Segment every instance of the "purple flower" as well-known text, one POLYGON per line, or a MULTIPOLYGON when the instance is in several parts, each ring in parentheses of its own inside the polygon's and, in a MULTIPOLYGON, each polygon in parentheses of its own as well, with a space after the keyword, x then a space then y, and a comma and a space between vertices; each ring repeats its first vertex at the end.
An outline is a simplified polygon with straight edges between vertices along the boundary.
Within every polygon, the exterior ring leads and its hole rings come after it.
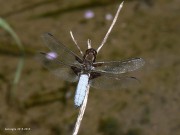
POLYGON ((87 10, 84 15, 84 16, 86 19, 90 19, 94 17, 94 12, 90 10, 87 10))
POLYGON ((46 58, 50 60, 52 60, 57 58, 57 53, 55 52, 49 52, 48 54, 47 52, 46 58))
POLYGON ((107 21, 108 20, 112 20, 113 18, 112 14, 108 13, 107 13, 105 17, 107 21))

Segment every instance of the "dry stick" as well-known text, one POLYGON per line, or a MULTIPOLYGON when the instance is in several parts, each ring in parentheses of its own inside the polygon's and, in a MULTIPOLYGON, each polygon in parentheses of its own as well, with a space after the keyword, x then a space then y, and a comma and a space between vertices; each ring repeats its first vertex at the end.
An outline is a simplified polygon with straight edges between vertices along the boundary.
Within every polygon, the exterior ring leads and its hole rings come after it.
POLYGON ((118 17, 119 13, 121 10, 123 6, 123 1, 119 6, 119 7, 114 18, 112 23, 110 27, 103 40, 99 47, 98 46, 97 53, 98 53, 105 43, 114 25, 115 24, 118 17))
POLYGON ((70 34, 73 41, 77 47, 82 56, 83 56, 83 53, 81 49, 77 43, 77 42, 74 37, 72 31, 70 31, 70 34))
MULTIPOLYGON (((73 135, 77 135, 77 134, 79 130, 80 125, 85 111, 87 103, 89 91, 90 86, 88 84, 86 93, 85 98, 81 107, 79 113, 75 126, 73 133, 73 135)), ((123 5, 123 1, 119 6, 118 10, 109 29, 104 38, 101 44, 97 50, 98 53, 99 51, 103 46, 107 39, 116 21, 118 17, 118 15, 123 5)), ((77 44, 73 36, 72 32, 70 32, 72 38, 76 45, 77 45, 77 44)), ((88 48, 90 45, 90 41, 88 41, 88 48)))
POLYGON ((92 48, 91 45, 91 40, 89 38, 87 42, 88 46, 88 49, 92 48))
POLYGON ((79 113, 75 126, 73 133, 73 135, 77 135, 77 134, 79 130, 80 125, 85 111, 87 103, 89 91, 90 86, 88 84, 86 93, 85 98, 81 107, 79 113))

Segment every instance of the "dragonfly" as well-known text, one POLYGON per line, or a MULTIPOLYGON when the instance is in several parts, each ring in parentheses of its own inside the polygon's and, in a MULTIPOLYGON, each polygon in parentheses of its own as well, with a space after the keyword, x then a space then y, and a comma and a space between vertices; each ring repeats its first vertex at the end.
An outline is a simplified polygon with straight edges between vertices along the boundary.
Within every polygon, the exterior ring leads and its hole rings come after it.
MULTIPOLYGON (((82 52, 73 35, 71 31, 70 32, 71 36, 81 55, 81 56, 75 53, 55 38, 52 34, 48 33, 43 33, 42 37, 45 42, 46 46, 50 49, 50 52, 44 53, 46 52, 41 52, 38 57, 43 65, 48 69, 54 74, 60 78, 67 81, 72 82, 78 82, 74 98, 74 103, 75 107, 80 107, 83 103, 88 85, 98 89, 119 89, 137 81, 136 77, 128 76, 127 73, 134 71, 142 67, 146 62, 141 58, 132 58, 124 60, 118 61, 101 61, 97 62, 96 59, 97 55, 102 47, 106 41, 109 34, 115 22, 114 20, 100 46, 96 49, 92 48, 91 44, 91 40, 88 39, 87 43, 88 47, 85 53, 82 52)), ((115 17, 117 19, 118 10, 115 17)))

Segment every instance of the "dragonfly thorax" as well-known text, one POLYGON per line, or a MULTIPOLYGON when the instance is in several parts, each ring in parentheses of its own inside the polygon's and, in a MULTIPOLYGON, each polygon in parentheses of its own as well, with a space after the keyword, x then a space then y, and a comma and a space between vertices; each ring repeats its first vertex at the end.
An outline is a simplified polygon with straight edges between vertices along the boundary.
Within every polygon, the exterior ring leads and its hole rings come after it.
POLYGON ((83 67, 84 71, 82 72, 87 72, 93 69, 94 68, 93 65, 94 61, 95 63, 97 53, 95 49, 91 48, 89 49, 87 49, 83 57, 83 67))
POLYGON ((88 61, 93 63, 94 61, 95 63, 97 53, 95 49, 91 48, 89 49, 87 49, 83 57, 84 61, 88 61))

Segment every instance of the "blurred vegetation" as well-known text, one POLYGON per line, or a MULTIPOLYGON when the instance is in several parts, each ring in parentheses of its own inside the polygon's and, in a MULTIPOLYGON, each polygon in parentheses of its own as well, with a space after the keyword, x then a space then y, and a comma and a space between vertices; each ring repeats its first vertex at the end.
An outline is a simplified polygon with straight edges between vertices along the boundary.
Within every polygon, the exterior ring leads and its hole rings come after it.
POLYGON ((0 27, 2 28, 11 35, 13 39, 14 39, 17 46, 18 47, 20 52, 19 61, 17 65, 17 68, 15 72, 14 79, 12 83, 12 87, 11 85, 10 88, 7 96, 8 96, 7 98, 11 100, 11 98, 14 98, 15 96, 15 87, 17 86, 18 82, 19 82, 23 67, 24 64, 25 54, 24 48, 21 42, 21 41, 16 33, 6 21, 2 18, 0 18, 0 27))
POLYGON ((63 86, 57 90, 56 91, 52 91, 45 93, 46 92, 41 93, 37 91, 37 92, 32 95, 25 101, 24 102, 22 105, 22 106, 24 109, 28 109, 34 107, 43 106, 51 103, 58 102, 62 103, 63 107, 66 107, 67 105, 67 101, 71 96, 71 92, 70 90, 73 85, 70 84, 70 85, 65 82, 63 86))
POLYGON ((99 123, 99 129, 98 127, 99 132, 101 132, 105 135, 121 135, 122 133, 121 128, 119 124, 117 119, 112 117, 108 117, 106 118, 102 118, 99 123))
POLYGON ((126 135, 143 135, 140 129, 138 128, 133 128, 131 130, 130 128, 127 132, 127 133, 124 134, 126 135))

